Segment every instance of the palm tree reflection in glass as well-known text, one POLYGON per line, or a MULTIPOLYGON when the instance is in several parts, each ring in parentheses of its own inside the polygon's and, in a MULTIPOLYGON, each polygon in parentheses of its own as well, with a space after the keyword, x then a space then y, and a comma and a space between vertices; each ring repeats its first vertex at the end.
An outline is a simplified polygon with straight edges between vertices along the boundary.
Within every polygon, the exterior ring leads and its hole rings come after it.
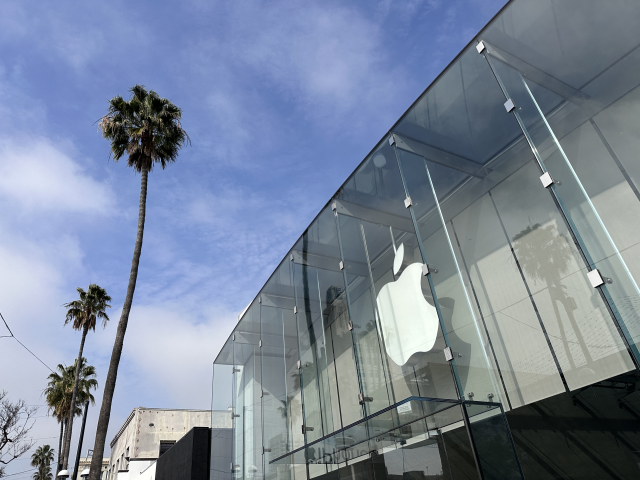
MULTIPOLYGON (((570 347, 558 306, 559 303, 563 308, 570 323, 585 360, 587 364, 591 364, 593 360, 573 312, 578 309, 576 301, 568 292, 566 287, 563 283, 563 275, 568 271, 573 259, 569 241, 564 234, 558 233, 556 225, 551 224, 543 227, 537 223, 524 229, 513 237, 513 245, 514 251, 524 273, 536 283, 543 282, 547 287, 560 334, 571 370, 576 368, 576 361, 570 347)), ((585 374, 594 373, 586 369, 585 374)))

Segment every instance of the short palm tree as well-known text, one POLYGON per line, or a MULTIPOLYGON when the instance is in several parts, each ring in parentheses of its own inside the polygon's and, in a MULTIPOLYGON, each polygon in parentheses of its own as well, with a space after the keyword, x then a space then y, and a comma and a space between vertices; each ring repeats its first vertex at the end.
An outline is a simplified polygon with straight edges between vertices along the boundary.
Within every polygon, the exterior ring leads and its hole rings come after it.
POLYGON ((53 475, 50 466, 45 466, 41 469, 38 469, 34 474, 33 476, 33 480, 53 480, 53 475))
MULTIPOLYGON (((87 291, 79 287, 76 289, 79 295, 79 299, 70 302, 64 305, 67 309, 65 321, 65 325, 71 323, 73 329, 81 331, 82 334, 78 357, 78 360, 83 358, 83 352, 86 336, 89 330, 95 331, 96 324, 98 320, 102 320, 103 329, 109 320, 106 309, 112 307, 107 303, 111 301, 111 297, 107 294, 106 290, 95 284, 90 284, 87 291)), ((69 419, 66 428, 64 439, 62 454, 62 465, 65 470, 68 466, 68 460, 72 435, 73 417, 75 413, 78 389, 78 384, 81 378, 80 374, 81 362, 76 361, 76 371, 74 377, 74 383, 70 402, 69 419)))
POLYGON ((128 165, 141 175, 141 186, 137 232, 128 287, 118 326, 103 395, 103 399, 98 422, 89 479, 99 480, 102 459, 109 421, 118 368, 135 289, 142 245, 146 210, 148 175, 158 164, 162 169, 176 160, 180 149, 191 141, 181 125, 182 110, 167 99, 160 97, 157 93, 139 84, 130 89, 131 96, 127 101, 118 95, 110 100, 108 113, 99 121, 99 128, 103 136, 110 141, 110 154, 116 162, 126 155, 128 165))
MULTIPOLYGON (((60 433, 58 453, 58 467, 60 467, 62 462, 61 449, 62 449, 63 437, 68 422, 71 403, 71 398, 75 381, 76 361, 73 365, 66 367, 60 364, 57 366, 56 371, 48 376, 48 384, 43 393, 50 411, 60 424, 60 433)), ((90 365, 86 365, 86 360, 83 356, 80 363, 80 371, 78 387, 77 400, 74 416, 79 416, 83 413, 79 405, 90 399, 92 404, 96 403, 91 391, 97 389, 98 384, 96 378, 95 368, 90 365)))
POLYGON ((39 470, 33 476, 34 480, 50 480, 52 477, 50 465, 54 458, 54 450, 48 445, 44 445, 38 447, 31 457, 31 466, 35 467, 39 470))

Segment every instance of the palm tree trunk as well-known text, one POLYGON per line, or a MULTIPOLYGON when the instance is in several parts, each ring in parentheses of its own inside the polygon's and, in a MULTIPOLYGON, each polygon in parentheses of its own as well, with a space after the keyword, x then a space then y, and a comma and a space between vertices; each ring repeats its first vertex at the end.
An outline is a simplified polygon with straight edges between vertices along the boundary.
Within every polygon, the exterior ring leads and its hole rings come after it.
POLYGON ((101 472, 105 442, 110 418, 110 414, 115 387, 119 363, 123 347, 124 339, 135 289, 142 246, 145 219, 148 176, 148 172, 145 168, 141 173, 141 188, 139 206, 139 216, 137 233, 128 287, 126 296, 118 326, 103 395, 97 428, 93 455, 90 468, 89 480, 99 480, 101 472))
POLYGON ((57 475, 61 469, 62 455, 62 451, 61 453, 63 439, 64 431, 64 426, 66 419, 60 419, 60 434, 59 439, 58 458, 56 472, 56 477, 57 475))
POLYGON ((83 350, 89 326, 87 322, 83 328, 81 342, 79 350, 79 354, 76 363, 76 367, 74 383, 74 387, 72 393, 68 422, 65 434, 65 440, 63 448, 64 453, 63 460, 63 469, 68 469, 68 459, 70 451, 72 432, 73 419, 76 407, 76 400, 78 389, 81 366, 81 361, 83 354, 83 350))

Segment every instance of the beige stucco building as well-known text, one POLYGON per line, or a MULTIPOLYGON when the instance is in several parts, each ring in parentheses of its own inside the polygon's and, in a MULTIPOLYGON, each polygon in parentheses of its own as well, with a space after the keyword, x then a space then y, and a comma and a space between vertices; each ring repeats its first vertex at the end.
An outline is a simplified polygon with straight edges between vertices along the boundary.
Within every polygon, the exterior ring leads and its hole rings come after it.
POLYGON ((231 413, 227 411, 191 410, 177 410, 139 407, 134 409, 110 443, 111 455, 107 471, 106 480, 117 480, 119 472, 129 471, 131 462, 143 462, 144 464, 131 465, 131 469, 141 471, 152 465, 155 460, 193 427, 231 428, 231 413))

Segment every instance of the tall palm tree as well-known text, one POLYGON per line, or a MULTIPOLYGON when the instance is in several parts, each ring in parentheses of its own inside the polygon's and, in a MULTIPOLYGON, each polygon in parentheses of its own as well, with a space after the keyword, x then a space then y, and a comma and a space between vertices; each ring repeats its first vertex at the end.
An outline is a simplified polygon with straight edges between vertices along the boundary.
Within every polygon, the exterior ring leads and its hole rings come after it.
POLYGON ((139 84, 130 89, 131 97, 126 101, 119 95, 110 100, 108 113, 100 120, 99 128, 104 138, 110 141, 110 154, 116 162, 126 154, 128 166, 141 174, 141 186, 138 224, 131 269, 126 296, 118 326, 103 395, 97 428, 89 480, 99 480, 104 449, 116 379, 135 288, 142 245, 145 220, 148 174, 158 163, 162 169, 176 160, 180 149, 191 141, 181 125, 182 111, 169 100, 161 97, 155 92, 139 84))
MULTIPOLYGON (((65 321, 65 325, 71 323, 73 329, 82 332, 81 342, 77 359, 83 358, 83 352, 86 336, 89 330, 95 330, 97 320, 102 320, 103 329, 109 320, 106 309, 112 307, 107 303, 111 301, 111 297, 107 294, 106 290, 95 284, 90 284, 86 293, 80 286, 76 289, 79 295, 79 299, 70 302, 64 305, 67 309, 65 321)), ((78 389, 78 384, 80 380, 80 374, 81 362, 76 361, 76 371, 74 377, 75 381, 73 387, 70 404, 69 418, 64 437, 62 462, 64 470, 68 468, 68 460, 70 449, 72 435, 73 419, 75 412, 78 389)))
MULTIPOLYGON (((50 411, 60 424, 60 433, 58 453, 58 470, 62 463, 62 458, 61 451, 63 440, 63 434, 66 428, 68 421, 71 403, 71 398, 75 381, 76 363, 73 365, 66 367, 60 364, 56 367, 57 372, 52 373, 48 377, 48 384, 43 393, 50 411)), ((78 390, 76 407, 74 416, 79 417, 82 413, 82 409, 78 406, 88 400, 94 405, 95 399, 90 391, 97 389, 98 384, 96 378, 95 368, 90 365, 86 365, 86 360, 83 356, 80 363, 80 380, 78 384, 78 390)))
POLYGON ((44 445, 38 447, 31 457, 31 466, 35 467, 39 470, 33 476, 34 480, 48 480, 52 478, 50 464, 54 459, 54 450, 48 445, 44 445))

